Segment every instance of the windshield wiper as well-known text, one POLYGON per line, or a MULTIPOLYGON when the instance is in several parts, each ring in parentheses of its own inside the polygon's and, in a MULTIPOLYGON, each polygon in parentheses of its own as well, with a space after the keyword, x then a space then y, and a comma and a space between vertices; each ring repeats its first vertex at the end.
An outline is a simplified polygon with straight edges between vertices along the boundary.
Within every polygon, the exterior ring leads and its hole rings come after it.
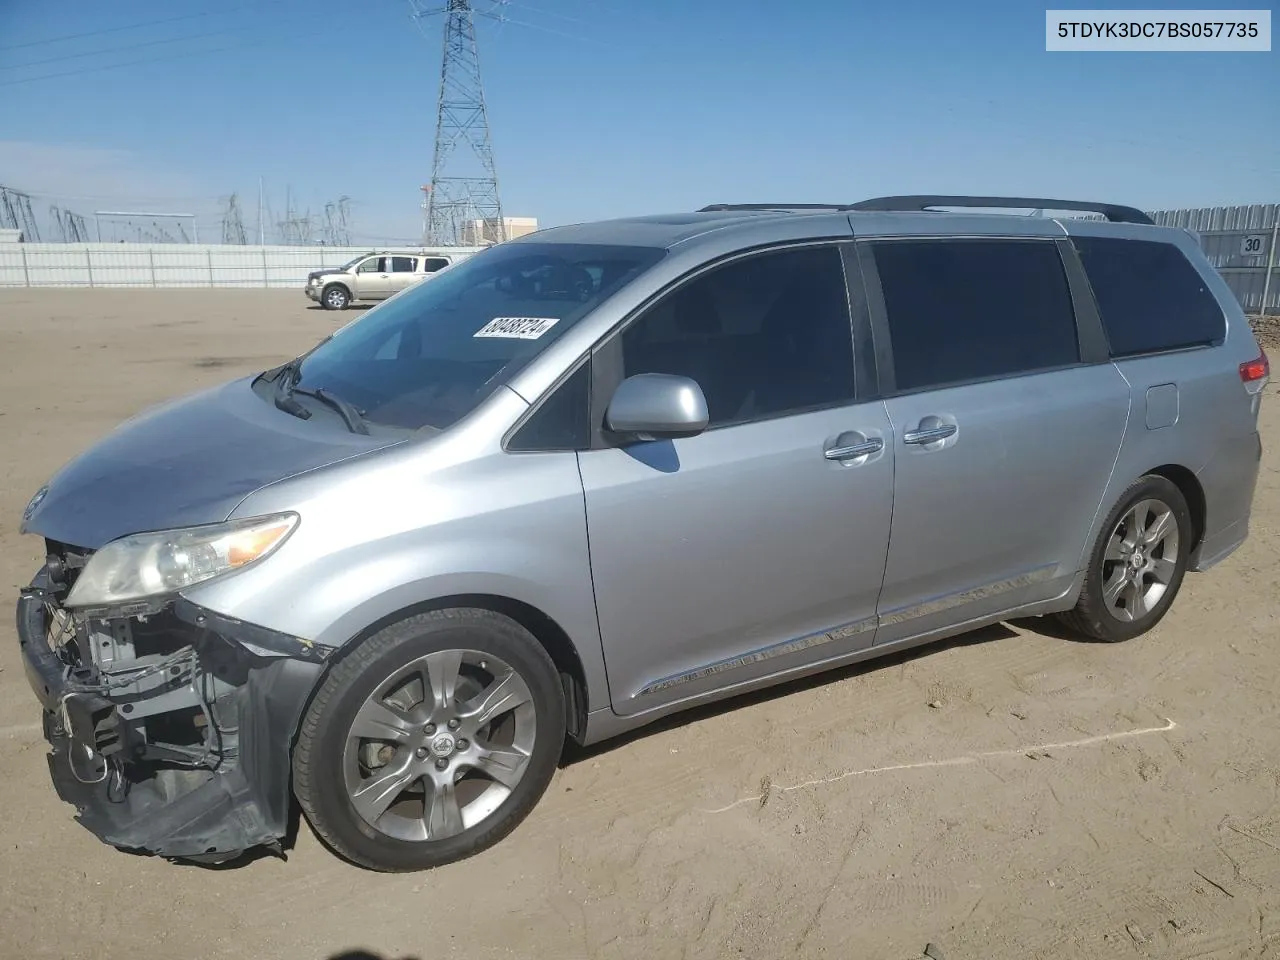
POLYGON ((277 408, 300 419, 306 420, 310 418, 312 414, 310 410, 293 398, 294 385, 301 363, 301 358, 296 358, 278 369, 274 379, 274 403, 277 408))
POLYGON ((291 387, 286 399, 291 399, 294 394, 312 397, 326 404, 339 413, 349 430, 354 433, 367 435, 369 433, 364 415, 358 408, 343 398, 334 394, 323 388, 317 388, 291 387))
POLYGON ((335 410, 342 418, 344 423, 351 432, 365 435, 369 433, 363 412, 348 401, 323 388, 305 388, 296 386, 302 362, 301 356, 279 368, 275 376, 274 403, 277 408, 305 420, 311 417, 312 413, 295 399, 295 394, 314 398, 335 410))

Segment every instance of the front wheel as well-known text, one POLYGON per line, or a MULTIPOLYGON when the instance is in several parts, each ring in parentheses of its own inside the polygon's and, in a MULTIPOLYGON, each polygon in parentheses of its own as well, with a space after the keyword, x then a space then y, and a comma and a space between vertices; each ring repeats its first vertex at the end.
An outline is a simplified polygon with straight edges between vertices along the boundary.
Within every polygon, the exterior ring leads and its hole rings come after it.
POLYGON ((470 856, 500 841, 526 817, 548 786, 563 748, 566 710, 556 667, 534 637, 508 617, 482 609, 450 609, 424 613, 390 625, 362 642, 336 665, 318 691, 304 719, 294 754, 295 792, 314 830, 338 853, 360 865, 383 872, 427 869, 470 856))
POLYGON ((337 284, 326 287, 322 292, 321 303, 326 309, 337 310, 342 310, 347 308, 351 301, 351 295, 346 288, 337 284))
POLYGON ((1082 593, 1074 609, 1059 616, 1069 628, 1089 639, 1107 642, 1125 641, 1151 630, 1166 614, 1178 592, 1186 571, 1193 532, 1189 508, 1178 486, 1162 476, 1148 475, 1131 485, 1108 516, 1092 549, 1082 593))

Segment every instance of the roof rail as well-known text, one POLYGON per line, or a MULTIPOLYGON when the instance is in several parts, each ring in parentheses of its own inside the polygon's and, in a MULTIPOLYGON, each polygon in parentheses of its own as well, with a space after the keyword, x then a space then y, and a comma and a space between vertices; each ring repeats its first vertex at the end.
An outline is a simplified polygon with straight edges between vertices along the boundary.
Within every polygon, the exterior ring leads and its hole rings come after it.
POLYGON ((921 195, 900 196, 875 198, 848 205, 842 209, 857 211, 927 211, 935 207, 979 207, 1072 210, 1100 213, 1113 222, 1153 225, 1154 221, 1142 211, 1128 206, 1103 203, 1042 198, 921 195))
POLYGON ((827 210, 842 211, 850 208, 849 204, 793 203, 771 204, 752 203, 744 204, 729 204, 722 203, 709 205, 701 208, 696 212, 754 211, 819 210, 827 210))

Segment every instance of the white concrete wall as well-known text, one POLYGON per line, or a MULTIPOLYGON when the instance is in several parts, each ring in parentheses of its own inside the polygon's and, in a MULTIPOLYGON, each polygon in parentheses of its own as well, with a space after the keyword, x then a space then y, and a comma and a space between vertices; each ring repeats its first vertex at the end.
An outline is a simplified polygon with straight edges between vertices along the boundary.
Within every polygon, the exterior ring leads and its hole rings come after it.
MULTIPOLYGON (((308 271, 339 265, 373 248, 309 246, 305 247, 184 244, 91 243, 87 244, 42 243, 36 244, 17 243, 0 245, 0 286, 220 288, 302 288, 308 271)), ((443 253, 469 255, 481 248, 422 249, 423 254, 443 253)))

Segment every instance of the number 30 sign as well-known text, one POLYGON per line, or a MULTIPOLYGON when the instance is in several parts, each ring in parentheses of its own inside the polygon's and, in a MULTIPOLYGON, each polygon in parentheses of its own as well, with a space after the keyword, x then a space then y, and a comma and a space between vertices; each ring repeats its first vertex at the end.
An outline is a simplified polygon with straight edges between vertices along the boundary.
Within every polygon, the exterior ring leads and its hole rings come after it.
POLYGON ((1266 251, 1266 237, 1263 235, 1250 235, 1242 238, 1241 242, 1240 251, 1242 256, 1262 256, 1266 251))

